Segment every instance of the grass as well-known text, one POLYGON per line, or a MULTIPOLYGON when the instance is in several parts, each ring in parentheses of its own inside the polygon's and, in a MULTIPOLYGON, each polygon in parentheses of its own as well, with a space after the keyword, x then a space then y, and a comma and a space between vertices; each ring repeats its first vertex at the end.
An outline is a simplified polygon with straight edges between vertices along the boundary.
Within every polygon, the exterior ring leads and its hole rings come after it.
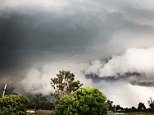
MULTIPOLYGON (((36 115, 54 115, 54 111, 46 110, 38 110, 36 115)), ((147 112, 129 112, 131 113, 126 113, 126 115, 151 115, 151 113, 147 112)), ((36 114, 32 114, 28 113, 27 115, 34 115, 36 114)), ((154 113, 152 114, 153 115, 154 115, 154 113)))
MULTIPOLYGON (((151 113, 147 112, 131 112, 129 113, 125 114, 127 115, 151 115, 151 113)), ((154 113, 152 114, 153 115, 154 115, 154 113)))

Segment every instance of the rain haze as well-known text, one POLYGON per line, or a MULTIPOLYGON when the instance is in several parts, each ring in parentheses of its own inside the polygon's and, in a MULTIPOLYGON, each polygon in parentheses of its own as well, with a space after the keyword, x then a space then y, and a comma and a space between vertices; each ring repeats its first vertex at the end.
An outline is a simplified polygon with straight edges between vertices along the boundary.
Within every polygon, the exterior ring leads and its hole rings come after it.
POLYGON ((137 106, 138 102, 144 102, 146 106, 148 97, 154 97, 154 70, 153 72, 154 64, 154 0, 71 0, 5 0, 1 0, 0 7, 0 82, 3 83, 7 82, 10 86, 10 90, 15 92, 35 94, 38 93, 42 93, 46 95, 53 91, 50 85, 50 78, 55 76, 59 70, 68 70, 72 72, 76 75, 76 79, 78 79, 86 86, 91 86, 99 88, 106 95, 108 99, 113 100, 115 104, 119 104, 125 107, 137 106))

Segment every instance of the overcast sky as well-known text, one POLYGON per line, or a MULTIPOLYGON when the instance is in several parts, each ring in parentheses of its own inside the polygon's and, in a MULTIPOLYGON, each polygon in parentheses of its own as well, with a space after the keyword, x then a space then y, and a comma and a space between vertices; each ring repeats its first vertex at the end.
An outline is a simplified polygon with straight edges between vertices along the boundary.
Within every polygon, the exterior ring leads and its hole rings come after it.
POLYGON ((89 85, 98 88, 106 94, 109 99, 114 101, 116 104, 120 104, 123 106, 136 106, 139 101, 145 102, 147 105, 147 99, 152 96, 154 96, 153 85, 154 87, 154 74, 152 70, 154 66, 153 62, 154 52, 154 0, 82 0, 15 0, 1 0, 0 9, 0 82, 7 82, 18 92, 36 93, 40 92, 45 94, 45 95, 52 91, 50 84, 50 78, 55 76, 58 71, 62 69, 71 71, 75 73, 78 79, 80 79, 85 85, 89 85), (126 73, 133 73, 135 72, 140 74, 138 76, 134 75, 126 75, 126 73), (89 79, 86 75, 90 75, 89 79), (147 93, 142 93, 147 90, 147 93))

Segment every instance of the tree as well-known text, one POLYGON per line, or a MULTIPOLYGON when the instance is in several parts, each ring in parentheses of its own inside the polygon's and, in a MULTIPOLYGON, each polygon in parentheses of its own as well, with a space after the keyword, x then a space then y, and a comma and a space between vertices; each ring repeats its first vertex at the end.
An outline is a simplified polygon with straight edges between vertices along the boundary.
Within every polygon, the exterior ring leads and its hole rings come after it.
POLYGON ((71 74, 70 71, 66 71, 62 70, 63 71, 59 71, 59 75, 58 73, 55 78, 51 78, 51 85, 54 89, 56 91, 52 94, 50 95, 53 96, 54 96, 56 100, 57 103, 61 97, 65 95, 75 91, 80 88, 83 84, 81 84, 79 80, 75 81, 75 76, 72 72, 71 74))
POLYGON ((36 115, 36 111, 39 109, 42 109, 42 106, 45 105, 45 104, 47 101, 46 97, 41 94, 36 94, 36 95, 32 97, 31 104, 34 106, 35 112, 36 115))
POLYGON ((132 112, 136 112, 136 109, 133 105, 130 110, 132 112))
POLYGON ((123 109, 120 105, 116 105, 115 107, 116 111, 118 111, 122 112, 123 110, 123 109))
POLYGON ((0 115, 26 115, 26 111, 28 103, 28 99, 25 97, 21 95, 15 94, 11 94, 11 95, 0 98, 0 115))
POLYGON ((145 104, 140 102, 138 105, 138 111, 145 111, 146 109, 145 105, 143 105, 145 104))
POLYGON ((151 111, 151 115, 154 110, 154 101, 151 96, 148 101, 149 106, 151 111))
POLYGON ((108 111, 108 106, 106 98, 104 94, 97 89, 95 88, 87 87, 85 88, 81 88, 70 94, 64 96, 60 99, 59 103, 56 107, 56 115, 107 115, 108 111))
POLYGON ((107 102, 109 106, 109 111, 114 111, 113 101, 107 100, 107 102))

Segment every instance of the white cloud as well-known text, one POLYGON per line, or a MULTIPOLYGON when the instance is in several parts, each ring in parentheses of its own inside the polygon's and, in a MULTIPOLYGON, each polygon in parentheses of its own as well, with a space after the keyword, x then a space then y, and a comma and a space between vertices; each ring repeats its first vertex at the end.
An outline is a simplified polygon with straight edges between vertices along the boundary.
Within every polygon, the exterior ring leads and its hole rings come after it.
POLYGON ((30 14, 29 10, 31 10, 31 12, 34 12, 38 10, 39 11, 43 10, 46 11, 56 11, 60 10, 64 8, 68 5, 69 5, 69 4, 68 0, 64 1, 60 0, 6 0, 2 2, 1 1, 0 7, 0 11, 5 12, 15 12, 13 11, 18 12, 29 12, 30 14))
POLYGON ((105 64, 101 62, 97 61, 96 61, 90 65, 88 69, 87 67, 86 73, 92 73, 97 75, 101 77, 114 76, 118 75, 116 74, 118 73, 123 74, 127 72, 134 72, 145 73, 146 77, 147 76, 153 77, 154 73, 153 71, 154 65, 153 61, 154 57, 154 47, 149 48, 145 49, 133 48, 129 49, 123 54, 119 56, 114 56, 106 63, 105 64), (98 65, 100 66, 97 66, 98 65))
POLYGON ((154 93, 153 88, 138 86, 134 86, 130 84, 129 84, 126 82, 118 81, 120 82, 112 82, 112 85, 111 83, 107 83, 106 87, 103 88, 103 84, 102 87, 101 86, 103 92, 107 95, 108 99, 113 100, 114 104, 118 105, 118 104, 124 107, 130 107, 134 106, 137 107, 139 102, 141 102, 145 103, 146 107, 149 107, 147 101, 150 98, 148 97, 153 97, 154 95, 154 93))
POLYGON ((141 1, 135 0, 130 0, 134 6, 135 7, 139 9, 143 9, 154 10, 154 1, 152 0, 139 0, 141 1))
POLYGON ((39 93, 44 93, 42 94, 47 95, 54 91, 50 84, 50 79, 56 77, 56 74, 58 74, 60 69, 61 70, 69 71, 75 74, 75 79, 77 80, 81 80, 79 81, 85 85, 83 86, 91 86, 92 84, 91 80, 87 80, 82 73, 83 68, 85 68, 86 64, 82 64, 78 63, 79 64, 68 62, 64 62, 54 63, 49 62, 51 63, 41 65, 41 67, 40 68, 36 67, 31 68, 28 73, 25 77, 21 82, 21 83, 23 87, 26 92, 34 94, 39 93))

